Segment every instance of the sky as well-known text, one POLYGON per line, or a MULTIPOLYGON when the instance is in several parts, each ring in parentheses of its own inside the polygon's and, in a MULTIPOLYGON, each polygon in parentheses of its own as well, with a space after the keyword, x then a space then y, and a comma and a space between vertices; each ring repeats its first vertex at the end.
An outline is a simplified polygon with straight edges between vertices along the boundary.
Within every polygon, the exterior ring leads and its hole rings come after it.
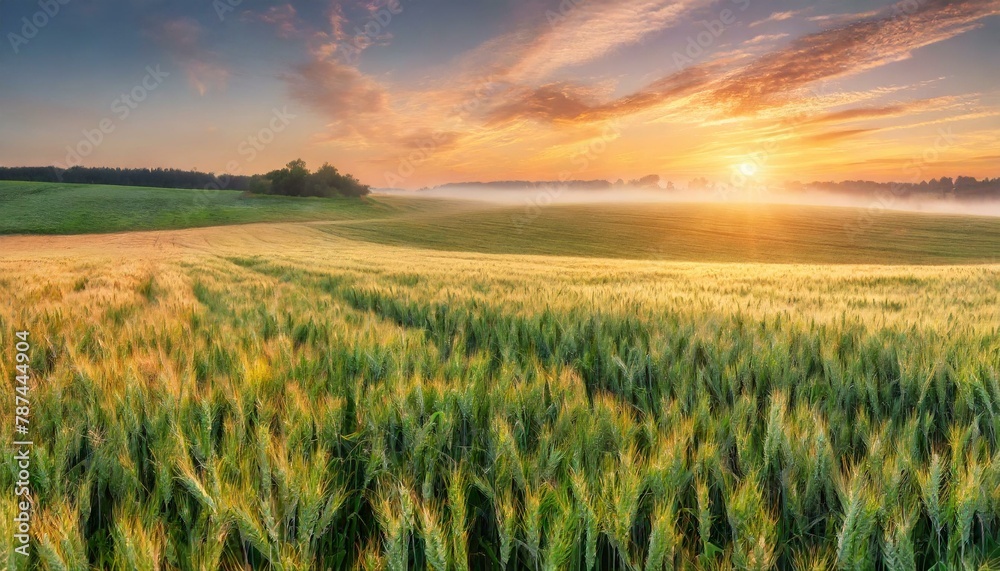
POLYGON ((870 0, 316 0, 285 3, 248 0, 27 0, 0 4, 0 165, 167 167, 237 174, 264 173, 299 157, 315 168, 326 161, 376 187, 416 188, 453 182, 502 180, 631 179, 654 173, 681 186, 696 177, 738 186, 753 181, 869 180, 910 182, 945 176, 1000 177, 1000 0, 906 0, 898 3, 870 0))

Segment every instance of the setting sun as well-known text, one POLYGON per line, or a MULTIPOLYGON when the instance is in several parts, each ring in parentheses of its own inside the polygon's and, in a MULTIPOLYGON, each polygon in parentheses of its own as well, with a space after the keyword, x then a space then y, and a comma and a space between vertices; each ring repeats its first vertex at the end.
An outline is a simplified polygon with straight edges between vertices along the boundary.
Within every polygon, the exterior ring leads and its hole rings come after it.
POLYGON ((748 177, 754 177, 758 173, 759 169, 757 165, 752 163, 747 162, 740 165, 738 169, 740 173, 748 177))

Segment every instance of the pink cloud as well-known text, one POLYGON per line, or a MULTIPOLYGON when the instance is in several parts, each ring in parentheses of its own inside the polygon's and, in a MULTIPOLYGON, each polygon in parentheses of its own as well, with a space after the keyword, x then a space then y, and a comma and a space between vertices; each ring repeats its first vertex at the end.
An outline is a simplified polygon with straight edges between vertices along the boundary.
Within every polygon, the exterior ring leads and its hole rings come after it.
POLYGON ((275 27, 279 36, 283 38, 292 38, 301 35, 302 32, 297 25, 297 13, 295 8, 290 3, 278 6, 273 6, 263 13, 255 16, 260 21, 275 27))

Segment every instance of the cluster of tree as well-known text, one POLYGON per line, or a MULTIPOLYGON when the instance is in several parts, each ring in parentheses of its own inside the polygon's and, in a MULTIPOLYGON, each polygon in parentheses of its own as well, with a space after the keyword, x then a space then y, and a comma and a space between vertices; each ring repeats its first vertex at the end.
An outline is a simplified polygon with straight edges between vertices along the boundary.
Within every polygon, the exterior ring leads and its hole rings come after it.
POLYGON ((339 173, 337 169, 327 163, 314 172, 310 172, 303 160, 298 159, 287 164, 285 168, 272 171, 264 175, 254 177, 250 184, 250 191, 256 193, 303 197, 361 197, 370 194, 370 187, 361 183, 351 175, 339 173))
MULTIPOLYGON (((651 189, 660 189, 664 188, 660 183, 660 176, 655 174, 635 179, 630 180, 626 183, 623 179, 618 179, 613 186, 618 187, 623 187, 627 186, 632 188, 651 189)), ((669 190, 673 189, 672 183, 667 182, 665 188, 669 190)))
POLYGON ((220 176, 210 173, 172 169, 138 169, 73 167, 66 170, 51 166, 47 167, 0 167, 0 180, 85 184, 95 184, 186 189, 217 188, 244 191, 249 189, 251 177, 247 176, 225 175, 220 176))
POLYGON ((974 177, 960 176, 956 178, 946 177, 915 183, 900 183, 896 182, 882 183, 861 180, 838 182, 816 182, 808 183, 794 182, 786 184, 786 189, 790 191, 817 190, 835 193, 872 195, 878 193, 892 193, 897 196, 930 195, 945 196, 953 196, 957 198, 1000 198, 1000 178, 978 180, 974 177))

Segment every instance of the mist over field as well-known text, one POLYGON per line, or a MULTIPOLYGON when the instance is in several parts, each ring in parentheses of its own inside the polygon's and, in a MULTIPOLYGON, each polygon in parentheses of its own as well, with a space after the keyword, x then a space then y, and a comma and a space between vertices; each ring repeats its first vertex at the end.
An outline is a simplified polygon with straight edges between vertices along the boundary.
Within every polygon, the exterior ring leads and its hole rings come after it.
POLYGON ((604 190, 581 190, 548 183, 541 183, 534 186, 498 189, 487 189, 477 186, 454 185, 449 187, 412 191, 392 189, 374 189, 373 194, 377 195, 469 201, 499 205, 506 207, 524 205, 527 209, 556 205, 696 204, 701 203, 734 204, 770 204, 858 208, 874 212, 886 210, 908 212, 978 216, 1000 216, 1000 199, 937 197, 929 195, 907 196, 895 195, 891 192, 857 195, 819 191, 753 190, 671 190, 642 188, 627 186, 604 190))

